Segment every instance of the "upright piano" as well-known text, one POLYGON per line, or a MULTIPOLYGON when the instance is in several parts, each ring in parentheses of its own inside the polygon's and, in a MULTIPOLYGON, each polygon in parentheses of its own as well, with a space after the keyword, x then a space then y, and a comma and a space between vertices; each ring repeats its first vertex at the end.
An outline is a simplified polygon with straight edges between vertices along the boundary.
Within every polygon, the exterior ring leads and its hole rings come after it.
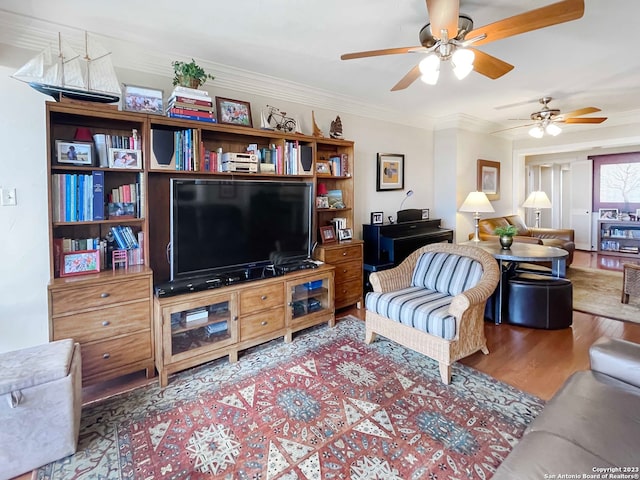
POLYGON ((365 270, 375 271, 398 265, 411 253, 420 247, 428 244, 446 241, 452 244, 453 238, 453 230, 442 228, 440 219, 432 219, 428 220, 418 220, 406 221, 393 224, 372 225, 368 224, 363 225, 364 255, 365 270))

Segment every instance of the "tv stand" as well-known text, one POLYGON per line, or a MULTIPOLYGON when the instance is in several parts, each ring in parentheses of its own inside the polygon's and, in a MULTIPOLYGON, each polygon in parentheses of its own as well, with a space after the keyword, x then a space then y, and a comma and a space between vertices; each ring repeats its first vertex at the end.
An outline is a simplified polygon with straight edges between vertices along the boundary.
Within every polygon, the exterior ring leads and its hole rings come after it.
POLYGON ((325 322, 330 326, 335 326, 334 293, 334 267, 323 264, 282 275, 249 282, 232 283, 209 290, 185 292, 181 295, 155 295, 154 300, 155 363, 159 374, 161 386, 166 386, 170 374, 228 355, 230 363, 237 361, 239 351, 281 336, 290 343, 294 332, 325 322))

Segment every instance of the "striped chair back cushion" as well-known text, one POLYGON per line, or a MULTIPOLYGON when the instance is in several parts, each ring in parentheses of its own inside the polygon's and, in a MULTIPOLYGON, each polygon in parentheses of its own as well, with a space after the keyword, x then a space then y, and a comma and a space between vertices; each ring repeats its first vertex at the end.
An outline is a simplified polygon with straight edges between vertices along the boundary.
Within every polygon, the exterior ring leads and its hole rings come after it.
POLYGON ((418 286, 455 296, 475 286, 481 279, 483 272, 481 264, 477 261, 471 258, 454 254, 439 252, 425 252, 418 260, 414 269, 411 286, 418 286))

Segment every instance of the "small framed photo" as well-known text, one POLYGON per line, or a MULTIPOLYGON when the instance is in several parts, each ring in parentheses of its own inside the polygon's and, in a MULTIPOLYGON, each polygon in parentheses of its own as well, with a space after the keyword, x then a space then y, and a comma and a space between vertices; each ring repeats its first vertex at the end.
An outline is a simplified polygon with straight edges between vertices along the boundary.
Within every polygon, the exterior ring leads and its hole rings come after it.
POLYGON ((93 143, 89 142, 75 142, 59 140, 56 140, 56 159, 58 164, 64 164, 85 165, 89 166, 93 165, 93 143))
POLYGON ((64 252, 61 254, 60 269, 60 277, 68 276, 88 274, 100 272, 100 254, 99 250, 80 250, 82 251, 64 252))
POLYGON ((353 238, 352 233, 352 229, 350 228, 346 228, 338 230, 338 237, 340 241, 345 240, 350 240, 353 238))
POLYGON ((229 99, 216 96, 217 119, 219 124, 228 124, 252 127, 252 121, 250 103, 243 101, 229 99))
POLYGON ((371 224, 374 225, 379 225, 383 224, 383 212, 371 212, 371 224))
POLYGON ((149 113, 153 114, 164 115, 163 90, 161 90, 124 84, 123 93, 123 110, 137 112, 149 113))
POLYGON ((333 243, 337 241, 336 239, 335 232, 333 226, 321 226, 320 231, 321 243, 325 244, 326 243, 333 243))
POLYGON ((141 151, 139 150, 111 148, 109 151, 109 168, 139 169, 143 168, 142 167, 141 151))
POLYGON ((404 155, 400 154, 378 153, 377 158, 377 178, 376 191, 381 191, 400 190, 404 189, 404 155))
POLYGON ((429 209, 422 209, 421 219, 424 220, 428 220, 429 218, 429 209))
POLYGON ((316 174, 320 176, 331 176, 331 169, 330 162, 329 162, 325 160, 317 160, 316 163, 316 174))
POLYGON ((600 208, 599 211, 599 219, 603 220, 612 219, 617 219, 618 214, 619 210, 615 208, 600 208))
POLYGON ((316 208, 329 208, 329 201, 328 197, 324 196, 319 196, 317 197, 316 198, 316 208))

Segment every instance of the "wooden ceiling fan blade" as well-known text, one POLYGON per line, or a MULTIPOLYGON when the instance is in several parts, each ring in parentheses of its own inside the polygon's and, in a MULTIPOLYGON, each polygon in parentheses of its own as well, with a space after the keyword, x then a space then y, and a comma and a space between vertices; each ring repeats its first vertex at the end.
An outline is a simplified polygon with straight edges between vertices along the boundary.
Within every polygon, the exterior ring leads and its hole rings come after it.
POLYGON ((417 64, 416 66, 407 73, 390 91, 396 91, 404 89, 408 87, 420 77, 421 73, 417 64))
POLYGON ((473 30, 467 34, 467 37, 472 37, 486 33, 486 38, 476 41, 473 46, 477 46, 505 38, 554 25, 563 23, 581 18, 584 13, 584 0, 565 0, 556 3, 507 18, 473 30))
POLYGON ((349 53, 341 55, 341 60, 346 60, 378 56, 409 53, 418 49, 422 49, 425 47, 419 46, 414 46, 412 47, 405 47, 375 50, 349 53))
POLYGON ((475 52, 474 67, 475 71, 492 79, 496 79, 502 76, 512 70, 514 66, 482 51, 475 49, 471 49, 475 52))
POLYGON ((446 30, 449 39, 455 38, 458 33, 459 9, 459 0, 426 0, 429 19, 431 26, 431 31, 434 37, 441 39, 443 37, 442 30, 446 30))
POLYGON ((584 107, 586 108, 579 109, 571 112, 565 113, 562 114, 562 117, 566 119, 568 118, 580 116, 592 113, 600 112, 601 110, 599 108, 593 107, 584 107))
POLYGON ((599 124, 605 121, 609 117, 593 117, 589 118, 569 118, 565 119, 563 123, 570 124, 599 124))

